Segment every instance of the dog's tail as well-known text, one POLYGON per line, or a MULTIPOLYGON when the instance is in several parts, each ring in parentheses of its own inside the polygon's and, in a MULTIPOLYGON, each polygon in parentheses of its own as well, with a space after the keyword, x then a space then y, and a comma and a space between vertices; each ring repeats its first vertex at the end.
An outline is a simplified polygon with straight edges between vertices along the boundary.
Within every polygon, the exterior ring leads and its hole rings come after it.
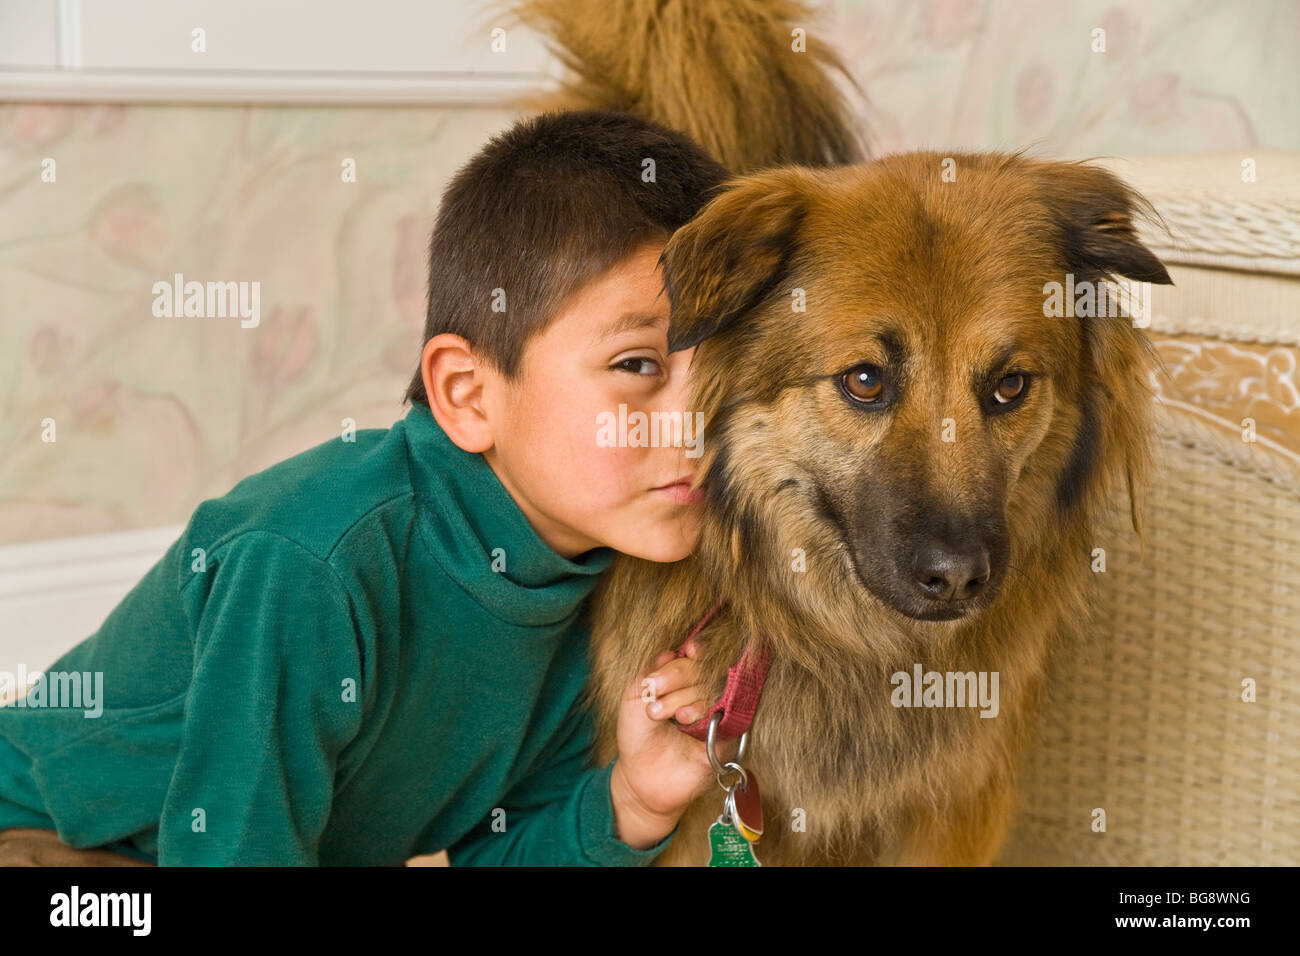
POLYGON ((861 162, 867 153, 846 99, 832 78, 837 71, 861 94, 836 52, 813 30, 813 14, 804 0, 518 0, 508 12, 553 40, 552 51, 571 73, 559 92, 517 100, 515 106, 535 112, 557 109, 621 109, 688 134, 731 171, 737 174, 775 165, 796 164, 819 166, 861 162))

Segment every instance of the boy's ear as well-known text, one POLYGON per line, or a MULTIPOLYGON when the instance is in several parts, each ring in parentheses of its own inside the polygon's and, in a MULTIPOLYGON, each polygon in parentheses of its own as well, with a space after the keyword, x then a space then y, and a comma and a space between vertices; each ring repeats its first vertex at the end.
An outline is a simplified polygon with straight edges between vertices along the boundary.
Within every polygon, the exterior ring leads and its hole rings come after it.
POLYGON ((806 193, 814 171, 798 167, 786 167, 735 178, 692 219, 673 234, 660 258, 671 307, 668 347, 670 352, 691 348, 706 338, 725 329, 763 302, 785 277, 798 246, 798 230, 807 210, 806 193))
POLYGON ((465 451, 479 453, 489 450, 493 444, 491 426, 483 408, 483 383, 488 374, 465 338, 449 333, 442 333, 430 339, 425 345, 421 359, 421 370, 430 412, 451 441, 465 451))
POLYGON ((1173 284, 1165 267, 1153 253, 1137 240, 1134 219, 1143 218, 1153 222, 1161 222, 1159 215, 1142 195, 1105 169, 1078 163, 1044 162, 1035 164, 1041 193, 1059 234, 1064 260, 1075 276, 1075 281, 1093 281, 1116 275, 1153 284, 1173 284))

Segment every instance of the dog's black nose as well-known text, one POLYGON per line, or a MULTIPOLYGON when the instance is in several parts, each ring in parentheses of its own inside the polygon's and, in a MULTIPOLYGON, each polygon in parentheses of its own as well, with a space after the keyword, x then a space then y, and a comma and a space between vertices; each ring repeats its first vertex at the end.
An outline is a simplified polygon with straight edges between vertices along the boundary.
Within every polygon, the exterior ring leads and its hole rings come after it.
POLYGON ((934 600, 955 601, 967 599, 976 595, 988 581, 990 574, 990 562, 987 550, 979 546, 962 549, 955 549, 936 541, 922 548, 918 555, 914 568, 914 579, 924 595, 934 600))

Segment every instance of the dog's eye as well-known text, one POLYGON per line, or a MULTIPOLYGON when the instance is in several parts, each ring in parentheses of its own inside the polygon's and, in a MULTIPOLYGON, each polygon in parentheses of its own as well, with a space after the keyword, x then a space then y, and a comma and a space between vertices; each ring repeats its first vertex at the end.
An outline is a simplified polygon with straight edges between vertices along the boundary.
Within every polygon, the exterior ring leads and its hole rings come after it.
POLYGON ((841 381, 843 389, 848 396, 857 402, 870 404, 878 401, 883 393, 883 383, 879 367, 872 365, 860 365, 850 369, 842 374, 841 381))
POLYGON ((1027 382, 1027 377, 1021 373, 1014 373, 1003 378, 993 393, 995 401, 1001 404, 1008 404, 1015 401, 1023 392, 1027 382))

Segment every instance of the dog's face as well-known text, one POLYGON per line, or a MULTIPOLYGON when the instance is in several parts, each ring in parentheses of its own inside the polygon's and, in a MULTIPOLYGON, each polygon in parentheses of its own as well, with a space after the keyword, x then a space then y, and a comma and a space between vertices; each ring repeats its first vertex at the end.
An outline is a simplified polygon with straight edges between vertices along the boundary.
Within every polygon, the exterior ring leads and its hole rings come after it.
POLYGON ((846 567, 855 581, 883 604, 914 620, 955 620, 993 603, 1015 561, 1033 558, 1012 544, 1032 537, 1032 523, 1061 521, 1089 495, 1111 465, 1137 479, 1143 461, 1144 383, 1150 349, 1127 317, 1046 316, 1046 284, 1095 283, 1111 274, 1159 284, 1171 281, 1161 264, 1134 238, 1131 217, 1140 198, 1099 168, 997 155, 970 156, 911 153, 864 165, 821 170, 785 167, 742 178, 672 238, 663 256, 673 314, 670 348, 696 346, 696 410, 705 411, 705 482, 710 506, 736 537, 736 550, 783 567, 795 548, 846 567))

